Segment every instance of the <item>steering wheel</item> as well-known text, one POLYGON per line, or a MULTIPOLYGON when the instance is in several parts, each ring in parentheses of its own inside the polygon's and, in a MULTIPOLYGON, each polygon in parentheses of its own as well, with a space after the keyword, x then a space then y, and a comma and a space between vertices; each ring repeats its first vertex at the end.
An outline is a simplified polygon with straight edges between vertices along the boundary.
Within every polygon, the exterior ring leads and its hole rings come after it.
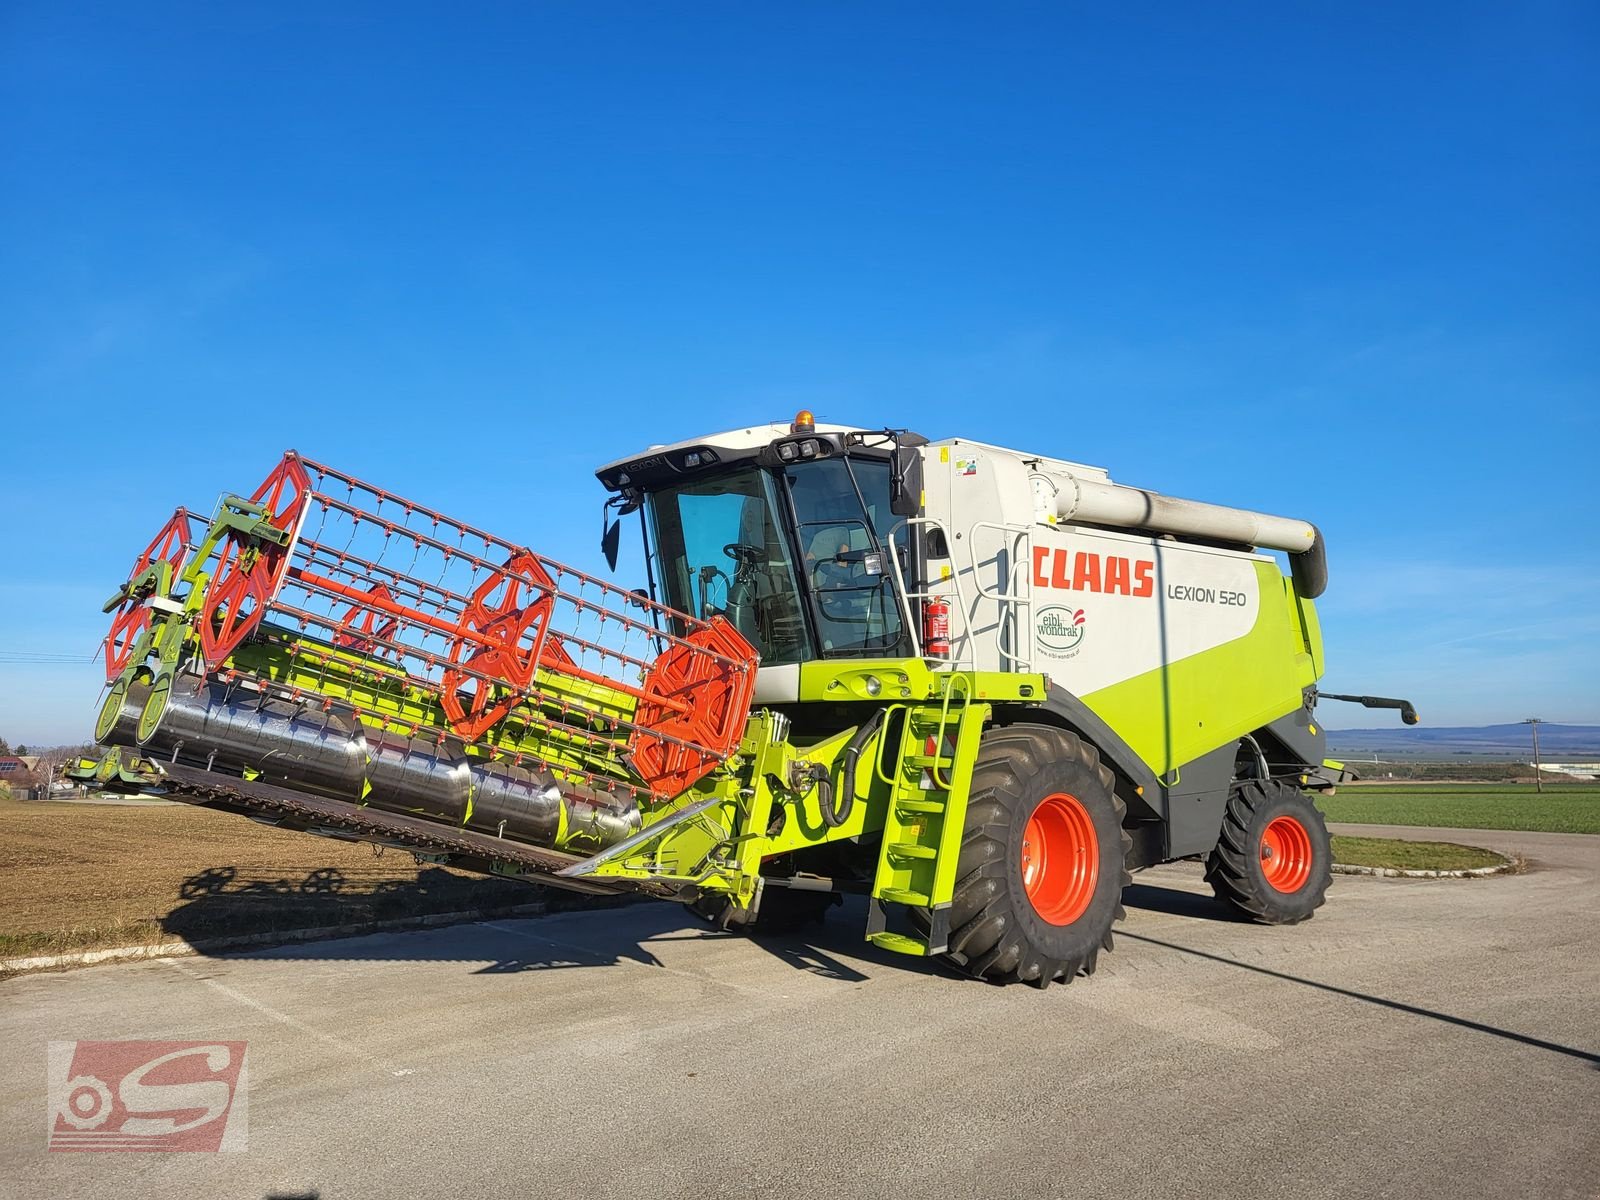
POLYGON ((727 543, 723 548, 723 553, 741 567, 754 567, 763 561, 765 551, 760 547, 744 543, 727 543))

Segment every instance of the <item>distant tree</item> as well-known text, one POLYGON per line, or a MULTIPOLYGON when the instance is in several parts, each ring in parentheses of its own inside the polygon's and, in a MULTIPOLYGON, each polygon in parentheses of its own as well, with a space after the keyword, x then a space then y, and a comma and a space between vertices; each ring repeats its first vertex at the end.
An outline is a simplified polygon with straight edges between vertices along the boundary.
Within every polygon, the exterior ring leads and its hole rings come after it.
POLYGON ((5 739, 0 738, 0 754, 10 755, 11 751, 10 748, 5 739))
POLYGON ((105 751, 91 743, 64 745, 36 748, 36 752, 41 759, 40 775, 48 774, 53 777, 59 775, 62 765, 82 757, 98 758, 105 751))
POLYGON ((18 746, 15 752, 17 756, 27 756, 29 752, 27 746, 24 744, 18 746))

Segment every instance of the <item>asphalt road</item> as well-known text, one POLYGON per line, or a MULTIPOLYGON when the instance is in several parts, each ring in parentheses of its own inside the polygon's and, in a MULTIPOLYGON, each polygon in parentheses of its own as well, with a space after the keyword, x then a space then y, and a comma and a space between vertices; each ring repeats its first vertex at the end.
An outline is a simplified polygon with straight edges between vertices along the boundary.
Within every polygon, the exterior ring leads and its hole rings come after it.
POLYGON ((358 938, 222 958, 192 958, 16 978, 0 987, 0 1192, 22 1196, 771 1196, 1264 1197, 1380 1196, 1595 1197, 1600 1189, 1600 837, 1462 832, 1459 838, 1528 855, 1529 874, 1468 882, 1337 878, 1330 902, 1309 925, 1275 930, 1220 920, 1192 863, 1141 874, 1117 948, 1094 978, 1046 991, 976 985, 859 943, 857 913, 837 913, 817 934, 758 942, 702 932, 674 907, 657 905, 358 938), (249 1043, 249 1147, 239 1155, 46 1153, 45 1044, 52 1039, 246 1039, 249 1043))

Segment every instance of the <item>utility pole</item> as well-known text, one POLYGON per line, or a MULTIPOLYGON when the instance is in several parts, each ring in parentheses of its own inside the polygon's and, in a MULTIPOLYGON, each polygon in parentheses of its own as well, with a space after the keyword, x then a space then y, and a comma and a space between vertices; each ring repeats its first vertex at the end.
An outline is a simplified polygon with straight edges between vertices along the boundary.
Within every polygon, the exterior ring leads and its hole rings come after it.
POLYGON ((1536 791, 1542 794, 1542 776, 1540 764, 1540 755, 1538 735, 1538 725, 1543 722, 1541 718, 1529 718, 1520 723, 1531 725, 1535 774, 1536 791))

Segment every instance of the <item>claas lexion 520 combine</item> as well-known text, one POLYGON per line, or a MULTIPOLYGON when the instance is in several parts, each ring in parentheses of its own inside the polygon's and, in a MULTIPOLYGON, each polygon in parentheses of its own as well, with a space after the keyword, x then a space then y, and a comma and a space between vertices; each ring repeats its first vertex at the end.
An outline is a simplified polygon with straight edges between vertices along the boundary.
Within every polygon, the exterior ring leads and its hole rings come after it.
MULTIPOLYGON (((977 978, 1044 984, 1091 971, 1110 942, 1131 871, 1173 859, 1201 858, 1219 899, 1260 922, 1293 923, 1313 915, 1330 881, 1329 835, 1306 791, 1332 788, 1345 772, 1325 757, 1316 686, 1324 663, 1314 602, 1327 581, 1323 542, 1312 524, 1118 486, 1100 469, 967 441, 822 425, 803 412, 796 419, 649 449, 597 472, 609 496, 602 549, 614 570, 622 527, 638 514, 648 586, 629 590, 291 452, 253 492, 223 497, 208 521, 177 510, 108 605, 107 693, 95 734, 108 753, 73 770, 108 787, 146 791, 316 834, 403 847, 423 860, 591 892, 633 891, 681 901, 724 927, 820 912, 846 891, 867 896, 866 938, 892 951, 941 956, 977 978)), ((1415 714, 1404 701, 1342 696, 1373 706, 1415 714)))

